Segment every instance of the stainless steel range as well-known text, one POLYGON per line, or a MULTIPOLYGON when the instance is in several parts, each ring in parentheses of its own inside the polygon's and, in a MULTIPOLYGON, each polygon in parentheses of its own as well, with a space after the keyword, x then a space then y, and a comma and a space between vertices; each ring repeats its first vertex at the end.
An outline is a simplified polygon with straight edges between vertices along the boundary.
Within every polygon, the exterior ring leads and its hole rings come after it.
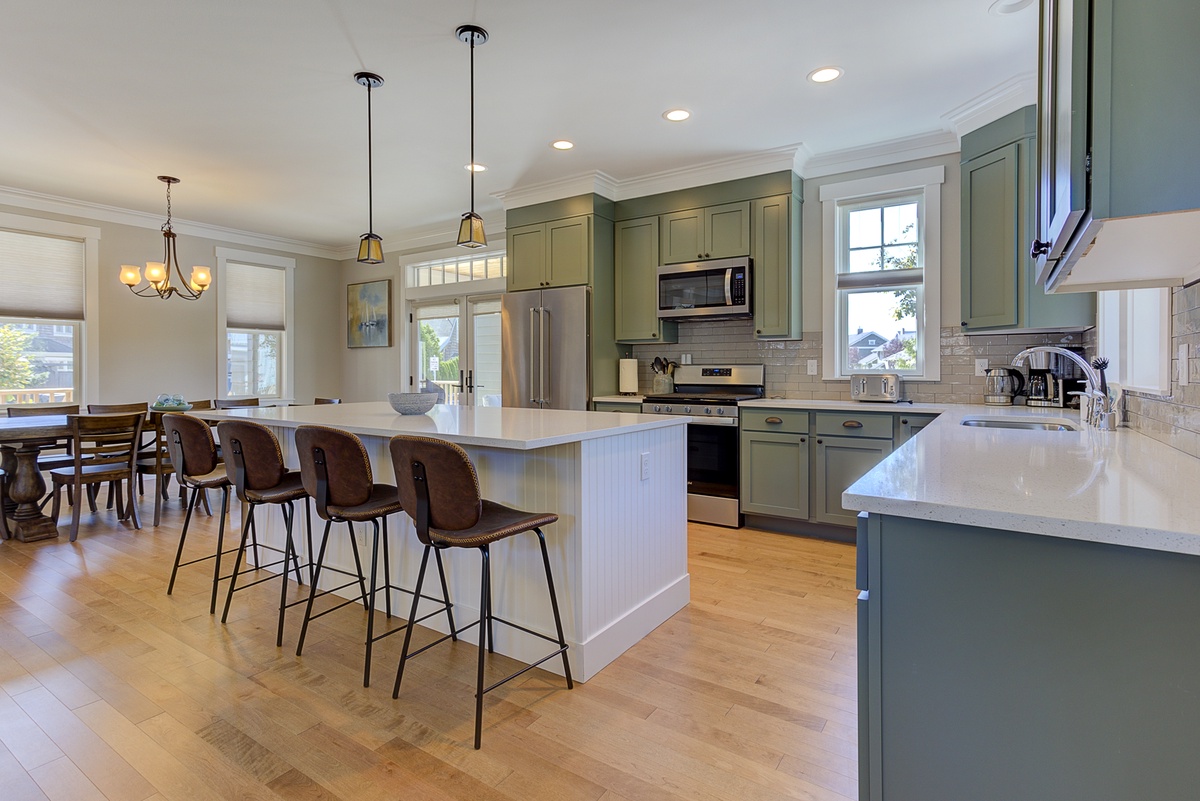
POLYGON ((687 469, 689 520, 739 528, 743 524, 739 506, 739 445, 738 402, 764 397, 764 365, 683 365, 674 370, 675 392, 667 394, 645 396, 642 406, 642 413, 687 415, 694 419, 688 426, 687 469))

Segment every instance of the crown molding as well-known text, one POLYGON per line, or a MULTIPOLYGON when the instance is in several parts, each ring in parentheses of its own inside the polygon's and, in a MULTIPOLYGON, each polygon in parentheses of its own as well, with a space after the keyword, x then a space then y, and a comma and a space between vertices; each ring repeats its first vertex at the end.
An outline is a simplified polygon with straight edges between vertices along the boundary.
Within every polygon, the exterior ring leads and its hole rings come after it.
MULTIPOLYGON (((9 187, 0 187, 0 204, 46 213, 158 230, 163 226, 163 216, 101 204, 71 199, 9 187)), ((172 218, 173 230, 177 233, 217 240, 222 242, 335 260, 339 259, 342 250, 290 239, 172 218)), ((356 244, 350 252, 356 255, 356 244)))
POLYGON ((954 132, 959 139, 963 135, 1019 109, 1037 102, 1037 74, 1031 71, 1021 73, 983 93, 943 115, 941 119, 946 123, 947 129, 954 132))
POLYGON ((807 160, 802 174, 804 178, 817 178, 859 170, 875 168, 925 158, 936 157, 958 152, 960 147, 957 135, 946 130, 897 139, 881 143, 835 151, 815 156, 807 160))
POLYGON ((516 187, 493 193, 490 196, 501 201, 506 209, 518 208, 574 196, 593 193, 612 200, 620 199, 615 196, 619 190, 619 182, 603 172, 595 171, 550 181, 521 187, 516 187))

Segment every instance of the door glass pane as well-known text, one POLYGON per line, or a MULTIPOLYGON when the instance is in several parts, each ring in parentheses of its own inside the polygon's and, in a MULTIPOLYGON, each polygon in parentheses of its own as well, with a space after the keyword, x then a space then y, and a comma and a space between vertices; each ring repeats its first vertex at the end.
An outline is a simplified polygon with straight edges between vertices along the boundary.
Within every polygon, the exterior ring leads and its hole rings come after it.
POLYGON ((502 360, 501 337, 501 303, 498 297, 470 302, 472 340, 471 363, 473 391, 472 402, 478 406, 501 406, 501 378, 502 360))
POLYGON ((455 304, 438 304, 418 307, 414 310, 414 338, 417 345, 416 371, 418 391, 436 393, 439 403, 455 404, 459 402, 460 380, 459 306, 455 304))

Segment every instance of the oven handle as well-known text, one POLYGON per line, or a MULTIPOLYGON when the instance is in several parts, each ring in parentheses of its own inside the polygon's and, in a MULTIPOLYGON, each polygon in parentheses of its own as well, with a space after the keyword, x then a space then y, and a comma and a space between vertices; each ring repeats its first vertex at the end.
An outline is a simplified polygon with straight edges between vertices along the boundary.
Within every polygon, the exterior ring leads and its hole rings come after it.
POLYGON ((731 287, 733 268, 726 268, 725 273, 724 289, 725 291, 725 306, 733 306, 731 287))
POLYGON ((735 426, 738 426, 738 418, 701 417, 692 416, 689 425, 735 426))

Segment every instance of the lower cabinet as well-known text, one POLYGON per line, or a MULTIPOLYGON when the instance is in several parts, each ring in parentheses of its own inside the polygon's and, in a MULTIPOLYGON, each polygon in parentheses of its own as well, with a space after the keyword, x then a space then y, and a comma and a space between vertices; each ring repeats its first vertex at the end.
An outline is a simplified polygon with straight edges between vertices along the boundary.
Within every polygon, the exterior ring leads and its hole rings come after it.
POLYGON ((897 415, 894 445, 898 447, 906 442, 936 418, 936 415, 928 414, 897 415))
POLYGON ((892 452, 892 439, 880 439, 824 435, 817 438, 815 453, 812 519, 817 522, 846 526, 855 526, 857 511, 843 509, 841 502, 842 493, 892 452))
POLYGON ((640 413, 642 405, 640 401, 631 401, 627 402, 619 401, 592 401, 592 411, 603 412, 640 413))
POLYGON ((742 487, 741 512, 805 520, 809 517, 809 447, 807 435, 743 430, 740 443, 741 481, 742 487))

